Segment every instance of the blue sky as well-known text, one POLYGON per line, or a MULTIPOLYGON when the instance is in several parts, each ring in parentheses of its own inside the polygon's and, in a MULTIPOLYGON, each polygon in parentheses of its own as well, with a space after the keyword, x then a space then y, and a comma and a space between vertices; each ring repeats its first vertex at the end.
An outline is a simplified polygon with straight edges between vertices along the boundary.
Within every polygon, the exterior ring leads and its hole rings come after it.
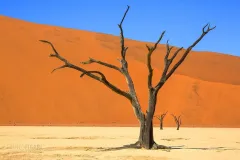
POLYGON ((166 30, 165 36, 161 43, 165 43, 168 38, 171 45, 187 47, 201 34, 201 30, 204 25, 209 22, 213 25, 217 25, 217 28, 208 34, 194 49, 200 51, 210 51, 236 55, 240 56, 240 8, 240 0, 154 0, 82 0, 0 0, 0 14, 33 22, 60 26, 70 28, 100 32, 116 35, 119 35, 119 29, 117 25, 120 21, 127 5, 131 6, 123 26, 125 37, 137 40, 153 42, 157 40, 162 31, 166 30))

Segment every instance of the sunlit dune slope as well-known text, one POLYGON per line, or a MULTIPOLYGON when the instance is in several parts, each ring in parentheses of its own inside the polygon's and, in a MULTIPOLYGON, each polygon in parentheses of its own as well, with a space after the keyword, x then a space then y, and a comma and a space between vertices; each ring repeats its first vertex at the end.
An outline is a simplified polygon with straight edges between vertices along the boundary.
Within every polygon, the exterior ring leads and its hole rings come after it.
MULTIPOLYGON (((137 125, 138 123, 133 113, 130 103, 124 98, 114 93, 102 84, 87 77, 80 78, 80 73, 70 69, 63 69, 51 74, 51 70, 63 64, 59 60, 48 57, 52 51, 49 45, 37 41, 40 39, 45 39, 51 41, 55 46, 61 55, 65 57, 70 61, 83 67, 90 70, 99 70, 103 72, 109 80, 123 90, 127 90, 125 79, 122 75, 115 71, 100 66, 96 64, 86 65, 81 65, 80 62, 86 60, 90 57, 118 65, 120 63, 115 59, 119 58, 120 52, 119 38, 111 35, 97 33, 31 23, 3 16, 0 16, 0 71, 1 75, 0 84, 0 125, 88 125, 92 124, 99 125, 137 125)), ((209 52, 192 52, 183 64, 169 80, 159 93, 156 115, 166 111, 175 114, 182 114, 183 126, 236 127, 240 127, 240 101, 239 97, 240 93, 240 58, 233 56, 209 52)), ((126 44, 129 48, 127 55, 130 73, 134 81, 138 95, 144 111, 146 110, 147 102, 147 77, 146 56, 147 50, 145 46, 145 42, 139 42, 131 40, 126 40, 126 44)), ((154 84, 156 84, 161 74, 163 67, 163 57, 165 53, 165 45, 160 45, 153 56, 154 78, 154 84)), ((174 126, 174 121, 169 114, 164 121, 167 126, 174 126)), ((156 124, 159 120, 155 120, 156 124)))

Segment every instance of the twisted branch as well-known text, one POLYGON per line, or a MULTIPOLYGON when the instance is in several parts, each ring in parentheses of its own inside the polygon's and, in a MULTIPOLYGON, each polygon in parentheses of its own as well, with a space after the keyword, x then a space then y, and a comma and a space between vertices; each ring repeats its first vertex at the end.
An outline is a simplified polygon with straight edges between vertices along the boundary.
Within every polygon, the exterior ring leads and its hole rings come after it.
POLYGON ((85 65, 88 64, 96 63, 109 68, 116 70, 122 73, 120 68, 114 65, 101 61, 91 58, 90 57, 88 61, 85 61, 80 63, 85 65))
POLYGON ((85 75, 102 83, 109 88, 118 94, 123 96, 130 100, 131 102, 132 98, 131 95, 128 93, 120 89, 108 81, 104 75, 104 74, 98 71, 88 71, 69 62, 63 57, 59 54, 52 43, 48 41, 44 40, 38 40, 41 42, 49 44, 52 48, 54 52, 54 54, 50 54, 50 57, 54 57, 58 59, 63 62, 64 62, 64 65, 60 66, 61 67, 55 68, 52 72, 52 73, 57 70, 64 68, 71 68, 80 72, 82 72, 81 76, 79 77, 83 77, 85 75), (101 76, 100 77, 93 74, 93 73, 97 73, 101 76))

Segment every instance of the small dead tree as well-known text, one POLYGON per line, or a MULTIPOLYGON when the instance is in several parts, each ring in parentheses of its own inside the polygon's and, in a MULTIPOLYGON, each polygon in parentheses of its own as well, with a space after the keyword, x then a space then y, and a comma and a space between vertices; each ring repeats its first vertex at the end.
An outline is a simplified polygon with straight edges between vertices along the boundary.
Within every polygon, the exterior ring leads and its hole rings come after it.
POLYGON ((167 113, 166 111, 165 113, 164 113, 159 116, 155 116, 158 120, 159 118, 160 124, 160 130, 163 130, 163 121, 167 113))
POLYGON ((152 122, 157 102, 157 96, 160 90, 175 71, 182 63, 186 58, 190 52, 209 32, 216 27, 210 28, 210 24, 205 25, 202 29, 202 33, 196 41, 185 50, 182 47, 176 50, 170 58, 169 57, 171 51, 174 46, 170 47, 167 40, 166 46, 167 50, 164 60, 164 69, 160 78, 156 85, 152 84, 153 73, 153 69, 151 63, 151 57, 153 53, 162 39, 165 33, 164 30, 154 45, 150 46, 146 45, 148 52, 147 57, 148 79, 148 84, 147 82, 148 90, 148 107, 146 112, 143 111, 136 92, 134 84, 129 72, 128 66, 128 62, 126 58, 127 51, 128 47, 125 46, 125 42, 124 37, 122 25, 125 18, 130 7, 128 6, 126 10, 120 23, 118 26, 120 30, 120 47, 121 49, 120 54, 121 58, 118 59, 120 63, 120 67, 98 60, 91 58, 87 61, 81 64, 90 64, 95 63, 109 68, 115 70, 124 76, 126 80, 128 87, 128 91, 125 91, 114 85, 113 83, 109 82, 107 78, 102 72, 94 70, 89 71, 83 68, 73 64, 61 55, 57 51, 52 43, 46 40, 41 40, 39 41, 50 45, 54 53, 49 56, 55 58, 65 63, 61 66, 55 69, 51 72, 64 68, 68 68, 79 71, 81 73, 80 77, 87 76, 103 84, 108 88, 120 95, 126 98, 131 104, 136 117, 140 124, 140 131, 138 141, 134 145, 140 148, 150 149, 163 148, 167 148, 161 145, 157 145, 154 140, 153 133, 153 126, 152 122), (183 50, 183 53, 180 59, 176 62, 170 70, 170 66, 179 52, 183 50))
POLYGON ((181 115, 178 116, 178 117, 172 114, 171 114, 173 117, 177 126, 177 129, 178 131, 182 123, 181 119, 181 115))

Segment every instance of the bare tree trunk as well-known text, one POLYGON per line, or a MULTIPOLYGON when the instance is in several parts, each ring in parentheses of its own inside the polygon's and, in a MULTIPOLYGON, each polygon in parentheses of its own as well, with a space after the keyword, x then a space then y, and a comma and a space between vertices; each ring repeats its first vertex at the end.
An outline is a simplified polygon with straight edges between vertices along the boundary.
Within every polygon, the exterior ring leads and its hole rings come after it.
POLYGON ((142 142, 143 147, 147 149, 151 149, 153 146, 155 142, 154 143, 153 130, 153 126, 152 121, 149 123, 147 123, 147 120, 146 122, 143 134, 143 144, 142 142))
POLYGON ((180 126, 181 125, 177 125, 177 130, 179 130, 180 126))
POLYGON ((160 130, 163 130, 163 120, 161 120, 160 123, 160 130))
POLYGON ((143 137, 145 128, 145 120, 142 120, 140 123, 140 129, 139 138, 137 143, 139 143, 141 145, 143 141, 143 137))
POLYGON ((145 118, 141 120, 140 125, 140 130, 138 142, 136 144, 140 147, 148 149, 151 149, 155 143, 153 133, 153 127, 152 120, 150 124, 148 124, 145 118))

